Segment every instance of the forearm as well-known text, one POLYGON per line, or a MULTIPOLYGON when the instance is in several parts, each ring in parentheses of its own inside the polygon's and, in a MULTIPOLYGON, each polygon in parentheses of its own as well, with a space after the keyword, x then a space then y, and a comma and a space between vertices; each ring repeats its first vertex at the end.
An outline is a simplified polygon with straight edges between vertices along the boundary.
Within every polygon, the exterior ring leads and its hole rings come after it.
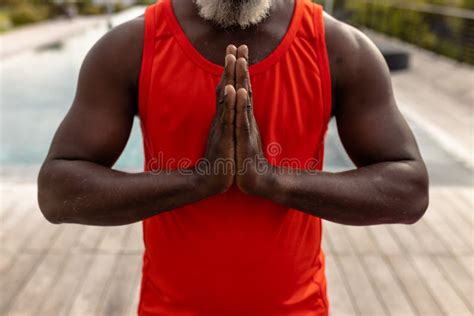
POLYGON ((412 223, 418 220, 426 210, 428 201, 428 187, 426 171, 422 163, 414 161, 402 161, 381 163, 349 171, 337 173, 320 172, 316 173, 310 173, 302 171, 298 174, 293 170, 277 168, 273 171, 265 191, 261 190, 261 195, 274 201, 333 222, 349 225, 369 225, 393 223, 412 223))
POLYGON ((158 174, 146 173, 131 174, 113 170, 93 163, 82 161, 50 160, 43 167, 40 173, 39 180, 38 197, 41 210, 47 219, 56 223, 76 223, 90 225, 108 226, 128 224, 143 220, 159 213, 177 208, 200 200, 210 195, 200 183, 201 179, 197 174, 187 175, 177 172, 163 172, 158 174))

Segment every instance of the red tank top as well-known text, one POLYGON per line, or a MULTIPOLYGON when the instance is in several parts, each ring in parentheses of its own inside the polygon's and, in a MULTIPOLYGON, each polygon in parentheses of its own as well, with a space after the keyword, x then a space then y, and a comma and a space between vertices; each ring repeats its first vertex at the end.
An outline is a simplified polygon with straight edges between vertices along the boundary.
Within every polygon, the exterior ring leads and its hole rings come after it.
MULTIPOLYGON (((234 186, 227 192, 145 220, 143 226, 145 248, 139 315, 246 315, 328 315, 328 308, 324 270, 324 257, 321 247, 322 226, 319 218, 274 203, 259 197, 245 195, 234 186)), ((212 119, 215 113, 215 90, 224 68, 207 60, 195 49, 182 30, 174 14, 170 0, 163 0, 147 8, 145 16, 145 38, 139 90, 139 114, 141 119, 147 171, 159 165, 171 169, 191 165, 203 156, 212 119)), ((254 109, 265 153, 272 164, 296 163, 305 168, 322 169, 324 141, 331 110, 331 81, 325 43, 322 8, 308 0, 295 0, 295 9, 287 32, 276 49, 260 62, 249 67, 254 99, 254 109)))

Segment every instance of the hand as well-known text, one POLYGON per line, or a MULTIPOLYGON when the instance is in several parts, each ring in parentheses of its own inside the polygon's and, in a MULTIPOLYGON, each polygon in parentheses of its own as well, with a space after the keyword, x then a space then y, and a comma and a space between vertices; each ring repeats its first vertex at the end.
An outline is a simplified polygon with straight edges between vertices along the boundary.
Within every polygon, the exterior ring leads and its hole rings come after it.
POLYGON ((271 179, 272 167, 268 162, 263 153, 259 131, 253 112, 253 105, 252 92, 248 68, 248 47, 244 45, 238 47, 236 67, 236 115, 235 124, 236 146, 236 164, 237 166, 236 183, 240 190, 249 194, 261 194, 271 179))
POLYGON ((199 170, 205 174, 205 188, 212 194, 222 193, 228 190, 233 184, 235 171, 235 113, 236 91, 234 87, 236 59, 237 48, 233 45, 229 45, 226 50, 225 65, 225 69, 216 91, 216 113, 209 133, 207 147, 204 159, 206 170, 199 170))

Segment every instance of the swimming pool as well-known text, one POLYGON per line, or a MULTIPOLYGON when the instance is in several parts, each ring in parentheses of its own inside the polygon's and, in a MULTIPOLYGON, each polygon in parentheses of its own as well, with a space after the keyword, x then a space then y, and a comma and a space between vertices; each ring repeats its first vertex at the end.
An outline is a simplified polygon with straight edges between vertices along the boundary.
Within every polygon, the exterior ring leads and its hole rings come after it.
MULTIPOLYGON (((38 49, 24 52, 8 58, 0 63, 0 126, 0 163, 2 167, 17 166, 39 166, 42 162, 46 155, 55 131, 68 110, 74 97, 79 69, 86 54, 92 46, 108 29, 105 22, 96 27, 92 27, 60 42, 38 49)), ((116 168, 127 169, 137 169, 143 165, 142 145, 140 137, 139 122, 136 118, 129 142, 122 156, 116 164, 116 168)), ((137 7, 112 17, 112 23, 116 25, 140 15, 144 11, 144 7, 137 7)))

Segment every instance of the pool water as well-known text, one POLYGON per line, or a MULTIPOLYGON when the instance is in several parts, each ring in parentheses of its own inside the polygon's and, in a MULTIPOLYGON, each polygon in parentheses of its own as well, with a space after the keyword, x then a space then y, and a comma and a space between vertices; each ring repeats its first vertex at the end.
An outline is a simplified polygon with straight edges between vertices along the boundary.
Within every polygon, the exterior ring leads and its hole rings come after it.
MULTIPOLYGON (((108 30, 105 22, 81 33, 49 46, 19 54, 1 61, 0 66, 0 144, 0 163, 3 167, 40 165, 46 156, 51 141, 55 132, 68 110, 74 97, 79 69, 86 54, 93 45, 108 30)), ((135 169, 143 167, 143 159, 142 146, 138 119, 135 119, 131 136, 126 148, 116 165, 118 169, 135 169)), ((144 12, 144 7, 136 7, 112 17, 112 24, 116 25, 140 15, 144 12)))

